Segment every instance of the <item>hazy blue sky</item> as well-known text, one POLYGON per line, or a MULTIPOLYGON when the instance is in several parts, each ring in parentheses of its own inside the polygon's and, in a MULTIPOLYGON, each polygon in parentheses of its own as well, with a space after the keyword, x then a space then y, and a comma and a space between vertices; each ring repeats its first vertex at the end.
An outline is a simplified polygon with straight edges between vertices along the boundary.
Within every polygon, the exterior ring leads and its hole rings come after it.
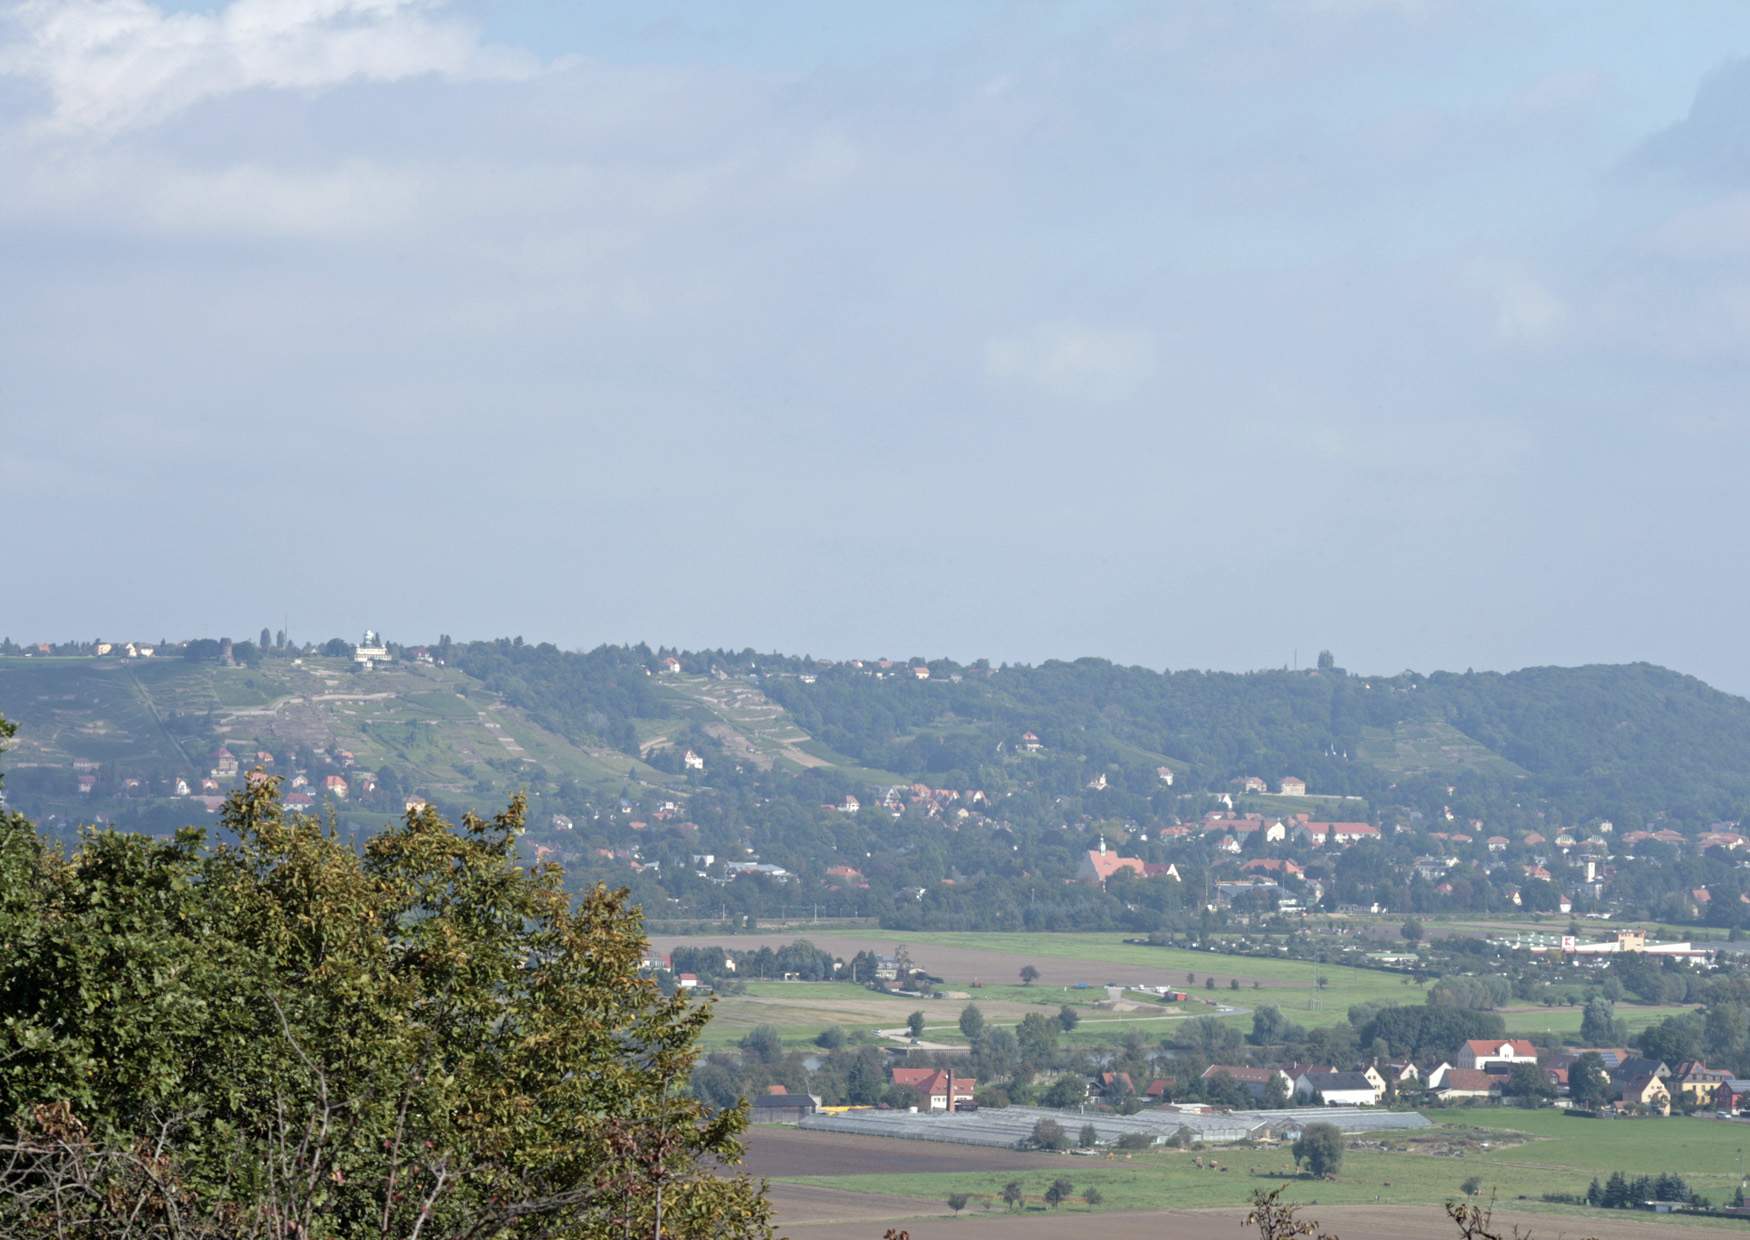
POLYGON ((1313 0, 1303 3, 586 5, 572 1, 236 0, 230 4, 0 0, 0 493, 9 501, 0 630, 16 638, 247 635, 269 623, 311 640, 374 625, 401 639, 517 633, 576 646, 608 640, 1022 660, 1095 654, 1156 666, 1269 667, 1329 645, 1349 667, 1379 671, 1649 658, 1750 691, 1744 468, 1750 418, 1750 4, 1313 0))

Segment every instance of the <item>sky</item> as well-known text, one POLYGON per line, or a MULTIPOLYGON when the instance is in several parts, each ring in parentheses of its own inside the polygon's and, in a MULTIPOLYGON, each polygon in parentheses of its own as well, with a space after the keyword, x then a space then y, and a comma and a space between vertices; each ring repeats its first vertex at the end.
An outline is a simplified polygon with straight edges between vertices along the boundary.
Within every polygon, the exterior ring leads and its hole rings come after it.
POLYGON ((1377 673, 1649 659, 1750 692, 1744 464, 1750 415, 1750 5, 1394 0, 1185 0, 1181 3, 579 4, 571 0, 0 0, 0 484, 11 526, 0 561, 0 632, 21 640, 252 635, 265 625, 311 641, 374 627, 401 641, 512 635, 584 648, 603 641, 1028 662, 1093 655, 1154 667, 1273 668, 1332 649, 1343 666, 1377 673))

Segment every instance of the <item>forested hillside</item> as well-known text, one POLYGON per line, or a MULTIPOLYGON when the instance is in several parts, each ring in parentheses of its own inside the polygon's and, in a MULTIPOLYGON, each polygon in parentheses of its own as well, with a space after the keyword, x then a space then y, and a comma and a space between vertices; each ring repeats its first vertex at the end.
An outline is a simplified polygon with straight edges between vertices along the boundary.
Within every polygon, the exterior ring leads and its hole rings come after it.
POLYGON ((812 769, 844 773, 854 788, 899 780, 1076 795, 1103 774, 1113 812, 1137 815, 1162 792, 1161 770, 1171 772, 1173 794, 1233 791, 1242 777, 1305 779, 1315 803, 1276 806, 1319 810, 1318 795, 1360 797, 1373 812, 1389 806, 1497 817, 1504 807, 1534 805, 1571 817, 1735 818, 1750 801, 1750 703, 1675 672, 1645 664, 1369 677, 1331 668, 1250 672, 1156 671, 1090 658, 1035 666, 932 663, 842 662, 742 651, 674 651, 615 645, 580 653, 518 640, 444 642, 435 662, 354 675, 346 660, 316 653, 295 660, 263 653, 249 667, 219 667, 203 656, 125 664, 97 659, 0 659, 0 705, 25 725, 14 795, 76 796, 75 769, 95 770, 98 799, 124 783, 198 776, 216 744, 266 749, 344 747, 373 771, 388 770, 390 792, 487 793, 552 780, 602 792, 677 786, 683 748, 713 754, 707 784, 718 785, 738 766, 785 775, 812 769))

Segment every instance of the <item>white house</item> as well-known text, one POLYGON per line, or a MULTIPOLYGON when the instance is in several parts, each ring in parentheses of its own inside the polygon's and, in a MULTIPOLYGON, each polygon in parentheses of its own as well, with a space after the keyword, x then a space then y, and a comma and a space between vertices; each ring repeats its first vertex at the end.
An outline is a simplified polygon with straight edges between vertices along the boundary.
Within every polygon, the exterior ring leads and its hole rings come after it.
POLYGON ((1473 1039, 1467 1041, 1459 1048, 1453 1060, 1453 1066, 1469 1069, 1483 1070, 1491 1063, 1517 1064, 1522 1063, 1536 1064, 1537 1060, 1537 1049, 1530 1041, 1521 1039, 1473 1039))
POLYGON ((1383 1084, 1377 1085, 1362 1072, 1306 1072, 1297 1078, 1295 1091, 1298 1098, 1308 1100, 1316 1099, 1328 1106, 1377 1106, 1384 1094, 1383 1084))

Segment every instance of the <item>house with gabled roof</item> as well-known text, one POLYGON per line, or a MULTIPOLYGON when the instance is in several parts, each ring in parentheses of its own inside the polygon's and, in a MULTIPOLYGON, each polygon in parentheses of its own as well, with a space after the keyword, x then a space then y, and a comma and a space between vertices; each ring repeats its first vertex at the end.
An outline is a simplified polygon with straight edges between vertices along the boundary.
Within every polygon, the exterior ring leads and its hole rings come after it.
POLYGON ((1439 1084, 1434 1087, 1434 1094, 1442 1102, 1473 1100, 1484 1100, 1501 1097, 1504 1078, 1478 1069, 1453 1067, 1440 1074, 1439 1084))
POLYGON ((1360 1072, 1315 1072, 1304 1074, 1296 1080, 1295 1094, 1297 1098, 1316 1101, 1326 1106, 1373 1106, 1379 1103, 1384 1093, 1384 1087, 1360 1072))
POLYGON ((1711 1099, 1719 1086, 1732 1078, 1732 1074, 1724 1070, 1711 1068, 1698 1060, 1680 1061, 1667 1084, 1679 1094, 1699 1103, 1705 1103, 1711 1099))
POLYGON ((952 1069, 900 1067, 890 1068, 890 1083, 912 1091, 918 1098, 918 1109, 931 1112, 953 1112, 963 1105, 973 1102, 976 1085, 975 1078, 955 1074, 952 1069))

